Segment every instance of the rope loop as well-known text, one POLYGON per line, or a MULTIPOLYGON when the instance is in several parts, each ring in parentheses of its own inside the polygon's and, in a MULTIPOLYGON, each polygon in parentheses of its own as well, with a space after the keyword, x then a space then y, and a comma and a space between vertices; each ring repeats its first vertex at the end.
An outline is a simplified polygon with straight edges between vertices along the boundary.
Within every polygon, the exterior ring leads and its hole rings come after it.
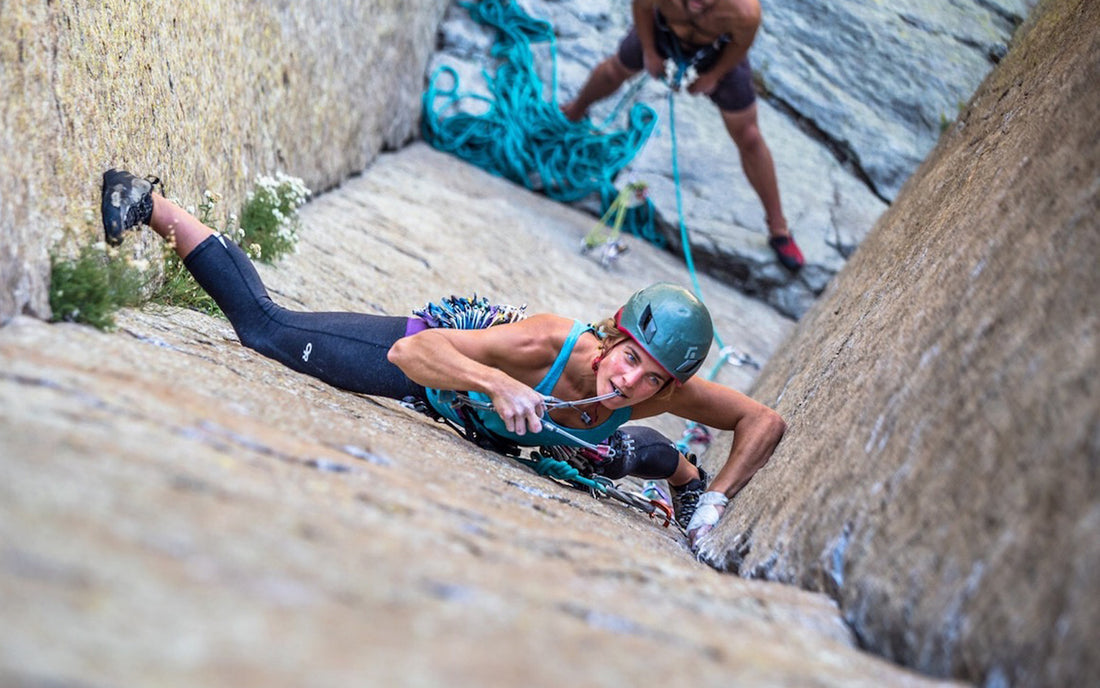
MULTIPOLYGON (((430 145, 533 191, 540 191, 556 201, 571 203, 598 193, 604 213, 618 195, 613 180, 641 149, 656 126, 657 116, 652 107, 638 101, 630 109, 624 129, 596 128, 589 119, 573 123, 563 115, 556 100, 558 71, 556 43, 551 22, 529 16, 517 2, 502 0, 459 3, 475 21, 494 28, 497 32, 491 55, 498 63, 495 74, 483 72, 489 96, 460 91, 457 70, 444 64, 433 72, 422 98, 422 136, 430 145), (549 98, 544 97, 544 85, 535 68, 532 43, 548 43, 552 58, 552 81, 549 98)), ((655 212, 647 198, 646 203, 630 210, 621 229, 661 247, 665 242, 654 226, 655 212)), ((641 85, 640 78, 627 94, 632 99, 641 85)), ((628 101, 624 97, 616 112, 628 101)))

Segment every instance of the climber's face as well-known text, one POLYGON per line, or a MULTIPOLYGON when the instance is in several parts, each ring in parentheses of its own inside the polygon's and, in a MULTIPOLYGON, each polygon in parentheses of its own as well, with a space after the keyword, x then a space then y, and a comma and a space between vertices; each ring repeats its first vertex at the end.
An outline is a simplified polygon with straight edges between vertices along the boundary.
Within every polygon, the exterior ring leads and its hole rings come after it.
POLYGON ((597 370, 597 394, 605 394, 616 390, 620 395, 601 402, 606 408, 619 408, 636 404, 650 398, 662 390, 669 382, 671 378, 658 362, 645 352, 637 343, 628 339, 616 344, 602 357, 597 370))

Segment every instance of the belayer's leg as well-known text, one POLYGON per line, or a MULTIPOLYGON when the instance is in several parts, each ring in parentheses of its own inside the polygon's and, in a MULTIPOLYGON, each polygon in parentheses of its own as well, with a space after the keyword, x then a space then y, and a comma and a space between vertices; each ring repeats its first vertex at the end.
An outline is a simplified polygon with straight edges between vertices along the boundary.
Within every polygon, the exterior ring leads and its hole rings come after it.
POLYGON ((611 95, 629 78, 637 72, 630 70, 623 65, 617 56, 612 55, 596 66, 581 89, 573 100, 561 106, 561 110, 567 119, 574 122, 580 121, 587 113, 589 106, 611 95))

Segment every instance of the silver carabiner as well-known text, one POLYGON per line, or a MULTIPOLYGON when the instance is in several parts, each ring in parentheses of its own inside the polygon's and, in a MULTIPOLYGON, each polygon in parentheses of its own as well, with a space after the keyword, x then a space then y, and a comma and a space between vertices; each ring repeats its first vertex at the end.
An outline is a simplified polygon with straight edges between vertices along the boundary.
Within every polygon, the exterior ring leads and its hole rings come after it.
POLYGON ((575 408, 582 405, 586 405, 606 400, 614 397, 621 396, 621 392, 617 389, 605 394, 582 399, 569 401, 561 399, 551 395, 544 396, 544 404, 548 409, 567 408, 575 408))

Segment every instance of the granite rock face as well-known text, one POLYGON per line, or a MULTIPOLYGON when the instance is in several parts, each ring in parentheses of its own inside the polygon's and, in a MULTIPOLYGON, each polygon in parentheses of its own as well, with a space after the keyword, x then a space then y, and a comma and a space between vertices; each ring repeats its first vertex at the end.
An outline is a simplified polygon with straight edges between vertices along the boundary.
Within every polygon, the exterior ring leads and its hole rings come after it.
POLYGON ((731 503, 731 512, 704 548, 708 561, 744 576, 789 582, 834 596, 864 646, 922 671, 992 685, 1079 685, 1094 681, 1100 670, 1093 644, 1100 617, 1100 540, 1096 538, 1100 508, 1100 270, 1100 61, 1100 5, 1080 0, 1052 0, 1039 5, 1022 38, 1004 58, 831 287, 769 363, 753 392, 786 416, 790 429, 772 463, 731 503))
MULTIPOLYGON (((126 311, 116 333, 19 317, 0 330, 0 594, 6 603, 0 633, 0 683, 6 685, 526 686, 719 685, 922 686, 957 685, 920 676, 857 649, 833 602, 823 595, 721 574, 692 557, 681 534, 625 507, 555 483, 506 458, 478 449, 450 430, 399 405, 336 390, 241 347, 227 321, 187 311, 126 311)), ((363 175, 306 205, 300 252, 260 271, 275 299, 292 307, 401 314, 448 293, 470 294, 589 319, 603 318, 645 280, 683 278, 676 258, 642 245, 628 254, 633 270, 609 272, 575 250, 592 218, 522 190, 420 144, 380 157, 363 175)), ((765 361, 792 326, 764 304, 704 279, 712 309, 724 326, 746 331, 740 342, 756 359, 765 361)), ((744 390, 756 375, 751 368, 726 366, 718 379, 744 390)))
POLYGON ((257 175, 283 171, 303 178, 311 189, 326 189, 359 171, 381 150, 398 146, 415 136, 423 72, 445 4, 444 0, 372 0, 357 3, 303 2, 102 2, 6 3, 0 28, 0 233, 0 323, 19 313, 48 317, 48 251, 55 246, 66 250, 65 231, 94 232, 98 175, 111 165, 161 176, 169 192, 210 189, 223 195, 230 206, 238 206, 257 175))
MULTIPOLYGON (((678 94, 670 100, 667 86, 648 79, 636 97, 655 108, 660 122, 649 142, 620 178, 646 181, 658 212, 657 225, 674 251, 682 253, 672 149, 675 134, 683 217, 698 268, 758 297, 792 318, 802 316, 866 235, 905 181, 1005 50, 1016 27, 1034 4, 1033 0, 973 1, 953 3, 869 3, 858 0, 823 3, 798 0, 764 2, 764 20, 750 54, 758 84, 758 120, 775 162, 786 217, 806 258, 807 266, 795 277, 779 266, 768 245, 763 208, 742 171, 739 155, 714 105, 707 98, 678 94)), ((547 89, 544 97, 564 102, 575 96, 594 65, 613 52, 630 24, 630 3, 598 0, 584 2, 527 0, 521 3, 533 17, 549 20, 555 28, 556 61, 547 45, 535 45, 536 65, 547 89)), ((485 94, 480 69, 496 70, 489 53, 494 36, 468 18, 467 11, 452 2, 440 31, 441 48, 428 67, 431 74, 443 64, 457 70, 463 90, 485 94)), ((624 88, 590 110, 592 122, 601 126, 617 111, 612 126, 625 126, 624 88)), ((472 111, 484 105, 471 101, 472 111)))

